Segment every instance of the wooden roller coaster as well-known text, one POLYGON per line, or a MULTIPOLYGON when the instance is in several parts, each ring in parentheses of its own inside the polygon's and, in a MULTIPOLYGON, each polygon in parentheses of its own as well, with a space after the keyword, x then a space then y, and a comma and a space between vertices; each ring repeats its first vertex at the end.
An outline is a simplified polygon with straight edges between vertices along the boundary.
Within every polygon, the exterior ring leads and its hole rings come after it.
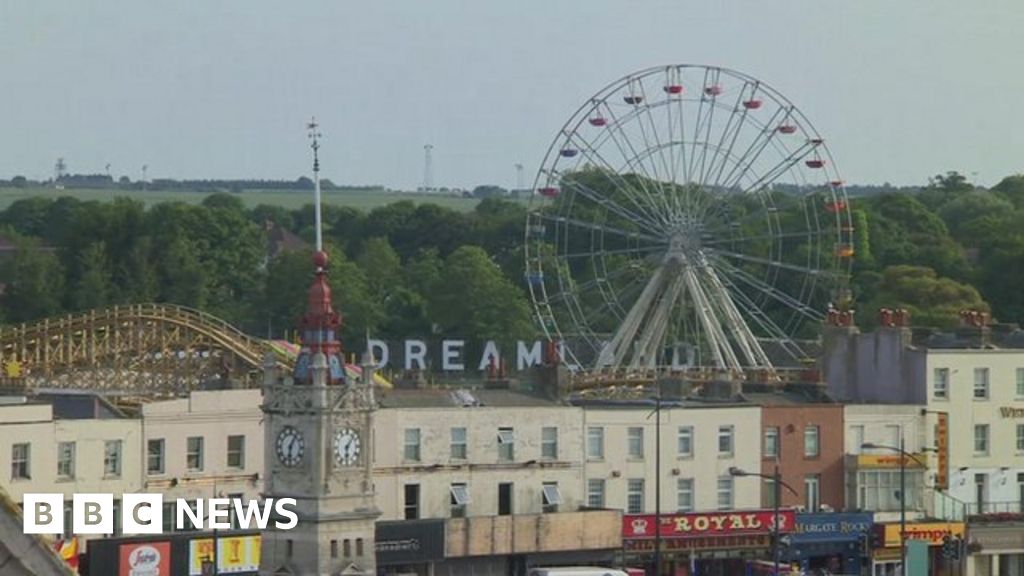
MULTIPOLYGON (((239 387, 258 386, 265 355, 273 350, 266 341, 247 335, 225 321, 204 312, 180 306, 163 304, 137 304, 117 306, 12 326, 0 326, 0 362, 3 387, 27 392, 49 388, 88 390, 112 395, 149 396, 177 395, 201 387, 239 387)), ((276 362, 283 367, 290 368, 290 359, 277 353, 276 362)))

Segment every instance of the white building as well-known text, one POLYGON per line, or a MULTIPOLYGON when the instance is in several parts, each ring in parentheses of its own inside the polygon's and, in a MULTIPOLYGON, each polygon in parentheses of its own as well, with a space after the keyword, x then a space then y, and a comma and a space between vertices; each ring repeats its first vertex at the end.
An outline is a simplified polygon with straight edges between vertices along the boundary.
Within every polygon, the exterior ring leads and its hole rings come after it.
MULTIPOLYGON (((661 412, 660 464, 661 470, 661 511, 665 513, 760 508, 760 491, 756 489, 738 489, 728 469, 735 466, 749 472, 759 472, 761 465, 761 443, 749 439, 759 439, 761 434, 761 408, 757 406, 721 405, 685 402, 664 406, 661 412)), ((657 420, 650 403, 639 405, 590 405, 584 410, 586 496, 588 506, 622 509, 626 513, 654 513, 656 504, 654 483, 658 461, 655 449, 657 420)))

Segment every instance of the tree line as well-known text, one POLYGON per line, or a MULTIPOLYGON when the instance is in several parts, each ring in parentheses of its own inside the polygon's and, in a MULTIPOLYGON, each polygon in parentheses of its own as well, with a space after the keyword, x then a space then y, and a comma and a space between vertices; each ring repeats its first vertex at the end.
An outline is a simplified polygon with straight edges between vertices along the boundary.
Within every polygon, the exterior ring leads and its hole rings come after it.
MULTIPOLYGON (((312 270, 309 248, 268 257, 267 221, 309 240, 313 239, 313 206, 292 210, 266 204, 247 210, 236 194, 214 193, 197 206, 178 202, 156 204, 148 209, 139 201, 122 198, 109 202, 84 202, 71 197, 21 199, 0 212, 0 235, 15 245, 0 264, 0 279, 5 285, 0 301, 0 322, 13 323, 122 303, 169 302, 206 310, 256 335, 278 337, 293 329, 302 311, 312 270)), ((486 198, 467 214, 429 203, 398 202, 368 211, 330 205, 324 207, 325 241, 331 257, 330 280, 345 321, 343 337, 351 343, 367 337, 400 338, 450 335, 481 340, 513 341, 537 336, 523 278, 524 205, 499 198, 486 198)), ((936 177, 914 192, 884 190, 852 200, 856 255, 851 286, 860 325, 871 327, 878 307, 909 308, 915 324, 949 327, 956 323, 956 312, 965 308, 988 310, 1001 322, 1021 322, 1024 313, 1024 175, 1010 176, 991 189, 977 188, 955 171, 936 177)))

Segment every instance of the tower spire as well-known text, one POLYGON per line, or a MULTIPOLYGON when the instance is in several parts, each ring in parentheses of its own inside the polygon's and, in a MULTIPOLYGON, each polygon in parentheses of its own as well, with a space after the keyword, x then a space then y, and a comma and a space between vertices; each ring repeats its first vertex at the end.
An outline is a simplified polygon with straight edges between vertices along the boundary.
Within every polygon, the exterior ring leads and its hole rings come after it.
POLYGON ((313 358, 320 353, 324 354, 328 370, 326 380, 327 384, 342 384, 345 380, 340 333, 342 318, 333 308, 331 289, 327 277, 328 257, 322 246, 321 201, 319 177, 319 162, 318 155, 320 135, 315 117, 307 125, 313 153, 315 226, 316 230, 316 250, 313 256, 315 276, 308 292, 306 311, 300 322, 301 338, 301 349, 296 362, 294 376, 297 383, 310 384, 314 381, 311 369, 314 365, 313 358))

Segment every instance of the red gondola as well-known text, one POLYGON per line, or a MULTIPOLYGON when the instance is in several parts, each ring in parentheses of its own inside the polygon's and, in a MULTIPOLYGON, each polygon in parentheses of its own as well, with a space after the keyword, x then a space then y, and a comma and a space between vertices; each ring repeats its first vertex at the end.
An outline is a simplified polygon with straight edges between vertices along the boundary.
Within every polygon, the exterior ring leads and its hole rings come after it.
POLYGON ((844 182, 840 180, 829 181, 829 185, 833 187, 839 187, 843 186, 844 182))
POLYGON ((607 121, 604 117, 600 116, 589 117, 588 122, 593 126, 598 127, 607 126, 607 121))
POLYGON ((805 161, 805 165, 810 168, 815 169, 820 169, 825 165, 825 161, 821 159, 810 159, 805 161))
POLYGON ((628 95, 623 98, 626 104, 635 105, 641 104, 643 100, 643 96, 637 95, 628 95))
POLYGON ((837 256, 845 258, 854 256, 855 251, 853 247, 849 245, 843 245, 837 246, 836 251, 837 256))
POLYGON ((723 92, 723 88, 719 85, 714 85, 708 86, 704 88, 704 93, 709 96, 715 96, 719 95, 723 92))
POLYGON ((557 197, 560 191, 557 187, 543 187, 537 190, 542 196, 549 197, 557 197))
POLYGON ((846 203, 843 201, 833 201, 825 203, 825 207, 826 211, 831 213, 835 213, 846 209, 846 203))
POLYGON ((777 131, 783 134, 794 134, 797 130, 797 126, 790 124, 785 124, 778 126, 777 131))
POLYGON ((754 110, 758 109, 762 106, 763 102, 758 99, 751 99, 745 101, 742 103, 744 107, 749 110, 754 110))
POLYGON ((811 138, 813 139, 809 139, 809 143, 813 145, 819 145, 823 144, 824 140, 820 138, 811 138))
POLYGON ((684 90, 682 85, 678 84, 670 84, 663 87, 663 90, 667 93, 673 95, 677 95, 682 94, 684 90))
POLYGON ((571 158, 577 155, 579 151, 575 149, 568 148, 560 150, 560 154, 562 157, 571 158))

